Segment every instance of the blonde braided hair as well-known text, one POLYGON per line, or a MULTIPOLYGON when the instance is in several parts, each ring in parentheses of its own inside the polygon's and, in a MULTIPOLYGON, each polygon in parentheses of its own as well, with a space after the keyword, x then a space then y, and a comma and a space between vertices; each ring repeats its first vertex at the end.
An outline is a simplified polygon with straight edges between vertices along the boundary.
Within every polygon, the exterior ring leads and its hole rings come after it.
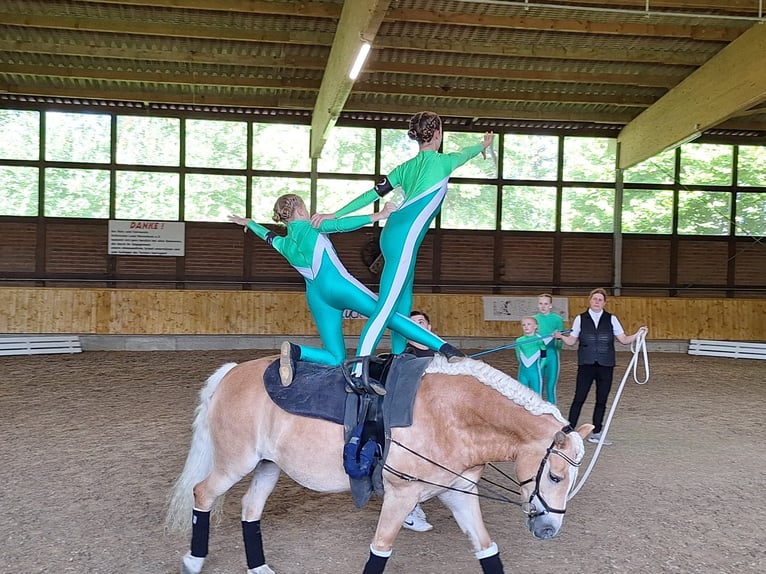
POLYGON ((423 111, 417 113, 410 119, 408 133, 409 138, 416 141, 421 144, 430 142, 433 138, 436 131, 441 129, 441 120, 437 113, 427 111, 423 111))
POLYGON ((297 207, 304 204, 304 203, 301 197, 295 194, 285 194, 280 196, 275 203, 273 211, 274 213, 272 219, 278 223, 286 223, 293 218, 297 207))

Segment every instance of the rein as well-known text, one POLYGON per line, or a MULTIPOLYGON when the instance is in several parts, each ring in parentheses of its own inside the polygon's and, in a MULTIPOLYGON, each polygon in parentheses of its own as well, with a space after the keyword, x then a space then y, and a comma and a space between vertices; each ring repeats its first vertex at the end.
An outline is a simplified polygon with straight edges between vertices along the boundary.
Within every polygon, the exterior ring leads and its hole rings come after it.
MULTIPOLYGON (((551 455, 558 455, 573 467, 579 467, 581 463, 574 460, 559 450, 555 448, 555 440, 551 443, 541 461, 535 476, 523 481, 519 482, 493 464, 487 463, 492 468, 519 487, 534 481, 535 487, 528 501, 524 503, 512 500, 502 494, 497 493, 485 486, 491 495, 478 492, 481 485, 477 482, 467 478, 461 474, 423 455, 390 437, 390 442, 423 460, 463 480, 476 487, 476 492, 468 491, 463 489, 429 481, 400 471, 385 463, 382 469, 403 480, 420 482, 448 490, 506 503, 514 504, 521 507, 522 511, 531 518, 548 513, 564 514, 566 509, 557 509, 550 506, 541 495, 539 488, 544 469, 551 455), (541 512, 537 511, 533 502, 536 497, 545 509, 541 512)), ((489 483, 498 488, 517 495, 522 493, 487 479, 482 476, 480 480, 489 483)), ((575 429, 568 425, 561 430, 567 435, 575 429)))

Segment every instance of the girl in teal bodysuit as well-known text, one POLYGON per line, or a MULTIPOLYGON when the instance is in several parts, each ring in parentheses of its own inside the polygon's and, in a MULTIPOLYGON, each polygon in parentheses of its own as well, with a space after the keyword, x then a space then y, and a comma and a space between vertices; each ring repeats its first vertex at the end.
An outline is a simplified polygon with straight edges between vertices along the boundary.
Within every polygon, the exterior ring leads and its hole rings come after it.
MULTIPOLYGON (((289 361, 304 360, 332 366, 340 365, 346 357, 346 348, 342 330, 343 312, 347 308, 369 317, 376 308, 377 296, 350 274, 340 261, 326 233, 351 231, 384 218, 390 214, 394 206, 387 205, 378 213, 324 221, 317 230, 310 224, 308 212, 302 199, 295 194, 285 194, 277 200, 274 210, 274 221, 286 223, 287 236, 281 236, 251 220, 236 216, 229 216, 229 220, 245 227, 267 242, 286 259, 305 278, 307 303, 318 330, 323 348, 283 343, 281 366, 288 367, 289 361)), ((437 350, 445 344, 443 340, 405 316, 394 315, 390 326, 403 337, 437 350)), ((285 385, 292 381, 292 367, 288 372, 279 371, 285 385)))
MULTIPOLYGON (((444 154, 438 152, 442 139, 441 119, 434 112, 420 112, 411 118, 408 136, 419 143, 419 153, 413 158, 399 165, 372 189, 359 196, 333 214, 315 214, 311 222, 316 226, 329 219, 342 217, 368 205, 398 187, 404 191, 404 201, 390 216, 380 236, 380 246, 385 262, 382 270, 377 304, 361 334, 357 353, 359 357, 372 356, 387 326, 393 328, 392 318, 399 314, 407 317, 411 311, 414 274, 417 252, 430 224, 439 211, 445 196, 449 177, 453 171, 491 145, 494 136, 491 132, 485 133, 481 143, 467 147, 456 153, 444 154)), ((392 352, 398 354, 405 349, 407 338, 400 333, 391 332, 392 352)), ((463 353, 446 343, 439 351, 449 358, 463 357, 463 353)), ((361 364, 356 364, 355 374, 360 375, 361 364)))

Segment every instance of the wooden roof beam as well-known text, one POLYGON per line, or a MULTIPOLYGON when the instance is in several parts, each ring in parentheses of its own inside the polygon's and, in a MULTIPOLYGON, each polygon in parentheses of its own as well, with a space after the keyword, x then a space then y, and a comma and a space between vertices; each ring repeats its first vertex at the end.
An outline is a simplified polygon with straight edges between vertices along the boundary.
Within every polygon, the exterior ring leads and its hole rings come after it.
POLYGON ((330 131, 335 124, 353 87, 353 81, 348 77, 363 41, 372 44, 388 9, 391 0, 345 0, 321 85, 313 111, 310 140, 310 158, 318 158, 330 131))
POLYGON ((624 169, 645 160, 698 134, 766 100, 766 75, 763 69, 763 56, 766 52, 766 23, 756 23, 738 38, 729 44, 710 60, 623 128, 618 138, 619 146, 618 167, 624 169))

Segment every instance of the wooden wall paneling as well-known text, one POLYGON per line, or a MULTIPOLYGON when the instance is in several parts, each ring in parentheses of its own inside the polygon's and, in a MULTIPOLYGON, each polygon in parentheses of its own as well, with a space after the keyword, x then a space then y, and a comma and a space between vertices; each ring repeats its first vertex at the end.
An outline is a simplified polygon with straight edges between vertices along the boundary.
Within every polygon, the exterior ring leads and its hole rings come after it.
POLYGON ((492 234, 470 234, 462 233, 456 230, 451 230, 449 234, 442 234, 441 269, 441 280, 447 282, 455 282, 471 284, 492 284, 494 276, 494 238, 492 234))
POLYGON ((37 238, 37 225, 33 222, 13 222, 4 222, 0 227, 0 273, 20 272, 27 273, 31 276, 35 273, 37 238))
POLYGON ((652 285, 668 285, 670 281, 670 273, 671 243, 669 239, 651 238, 634 238, 629 235, 623 235, 623 251, 622 272, 623 282, 627 284, 652 285))
POLYGON ((425 284, 429 286, 422 290, 431 291, 430 285, 438 278, 434 277, 435 245, 435 237, 433 232, 427 232, 420 247, 416 261, 415 272, 415 283, 425 284))
POLYGON ((735 274, 735 284, 739 286, 766 286, 766 244, 763 239, 760 241, 738 241, 736 250, 734 254, 735 274))
POLYGON ((49 273, 57 273, 69 275, 86 274, 107 274, 108 226, 105 221, 97 220, 74 220, 70 222, 48 221, 46 230, 45 271, 49 273))
POLYGON ((550 236, 532 236, 511 234, 505 233, 503 237, 503 247, 504 259, 502 263, 504 271, 502 279, 505 283, 518 284, 532 283, 541 284, 553 284, 555 266, 554 255, 554 238, 550 236))
POLYGON ((573 235, 562 235, 561 280, 563 284, 612 286, 613 281, 613 243, 611 235, 600 237, 573 235))
POLYGON ((113 256, 115 260, 115 272, 118 278, 126 277, 137 278, 144 276, 151 278, 160 278, 174 280, 176 269, 176 258, 171 256, 113 256))
POLYGON ((239 278, 242 274, 243 231, 241 227, 233 225, 225 227, 215 226, 197 226, 187 223, 186 228, 185 271, 186 277, 203 277, 218 276, 239 278))
POLYGON ((714 285, 726 285, 727 277, 728 253, 728 242, 726 238, 704 240, 683 238, 679 238, 678 245, 678 287, 692 287, 696 285, 709 286, 714 285))

